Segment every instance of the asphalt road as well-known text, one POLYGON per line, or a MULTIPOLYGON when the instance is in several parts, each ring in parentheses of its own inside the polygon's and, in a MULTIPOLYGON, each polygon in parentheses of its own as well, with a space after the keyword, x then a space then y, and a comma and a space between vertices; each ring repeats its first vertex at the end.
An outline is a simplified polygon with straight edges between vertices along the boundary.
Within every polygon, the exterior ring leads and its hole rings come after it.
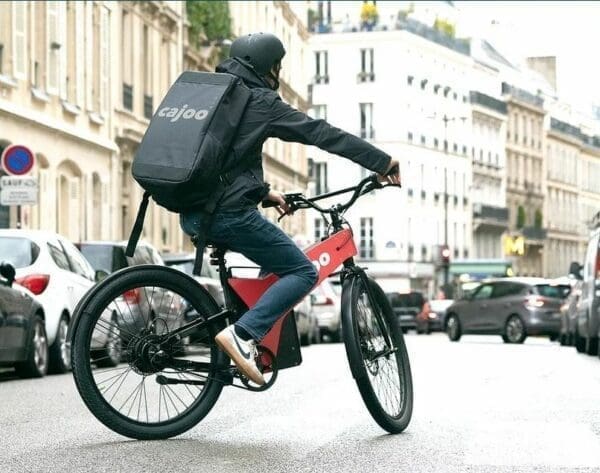
POLYGON ((351 378, 342 344, 323 344, 303 349, 304 361, 300 367, 282 371, 274 388, 261 394, 226 388, 214 409, 200 425, 180 437, 166 441, 142 442, 129 440, 111 432, 92 417, 78 397, 71 375, 50 376, 40 380, 15 380, 7 373, 0 374, 0 472, 82 472, 86 471, 135 472, 287 472, 306 471, 431 472, 600 471, 600 359, 576 354, 574 348, 563 348, 544 339, 528 339, 523 346, 504 345, 498 337, 463 337, 459 343, 450 343, 443 334, 427 336, 407 335, 415 386, 415 407, 412 422, 403 435, 386 435, 370 417, 351 378))

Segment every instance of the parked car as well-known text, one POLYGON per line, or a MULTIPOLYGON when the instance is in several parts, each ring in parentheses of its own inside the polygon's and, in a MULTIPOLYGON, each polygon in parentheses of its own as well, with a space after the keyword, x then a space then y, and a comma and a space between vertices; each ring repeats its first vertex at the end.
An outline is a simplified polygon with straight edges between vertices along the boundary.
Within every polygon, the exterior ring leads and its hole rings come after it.
POLYGON ((325 279, 320 285, 313 289, 310 296, 312 303, 312 311, 317 321, 321 340, 327 335, 333 343, 342 341, 341 315, 341 300, 339 295, 334 288, 337 287, 329 279, 325 279))
POLYGON ((577 317, 577 307, 578 307, 581 295, 581 288, 582 282, 574 278, 571 290, 561 306, 561 320, 559 336, 560 344, 564 346, 572 346, 575 342, 575 332, 577 317))
POLYGON ((220 307, 224 306, 224 295, 218 272, 209 262, 209 258, 205 255, 203 258, 203 263, 200 276, 193 275, 193 270, 195 258, 195 253, 171 254, 166 253, 162 255, 164 261, 166 265, 179 270, 192 277, 202 286, 206 289, 215 300, 220 307))
POLYGON ((429 319, 429 327, 431 331, 444 331, 445 327, 446 312, 449 306, 453 304, 454 300, 450 299, 434 299, 429 302, 430 306, 429 319))
POLYGON ((67 338, 67 334, 72 314, 76 305, 83 296, 95 283, 95 272, 88 262, 71 242, 56 233, 36 230, 2 229, 0 233, 0 257, 12 265, 16 271, 16 281, 37 296, 44 309, 46 334, 49 346, 49 372, 64 373, 70 369, 70 351, 67 338))
MULTIPOLYGON (((179 316, 182 311, 184 301, 163 288, 155 288, 151 291, 134 288, 125 292, 120 298, 115 301, 114 309, 110 317, 117 322, 120 330, 118 350, 123 349, 129 341, 129 334, 137 333, 140 329, 149 324, 153 324, 157 319, 161 319, 166 323, 156 324, 157 330, 172 330, 182 324, 182 317, 179 316)), ((131 266, 145 264, 153 264, 164 265, 162 258, 156 249, 151 245, 142 241, 138 242, 133 258, 125 255, 127 241, 117 242, 100 242, 86 241, 78 245, 82 253, 89 261, 96 271, 106 274, 131 266)), ((122 353, 113 353, 113 362, 117 362, 122 353)))
POLYGON ((317 318, 312 307, 312 299, 310 296, 304 298, 301 302, 294 307, 294 313, 300 341, 301 345, 306 346, 315 343, 319 343, 320 339, 320 330, 317 318))
POLYGON ((49 352, 44 320, 45 316, 43 308, 33 293, 15 282, 15 269, 11 264, 2 262, 0 266, 0 366, 13 366, 20 377, 42 377, 47 373, 49 352))
POLYGON ((577 311, 574 339, 575 346, 578 352, 583 352, 593 355, 600 355, 599 347, 600 321, 600 212, 598 212, 591 222, 594 228, 590 236, 585 254, 583 265, 576 263, 571 264, 570 273, 581 281, 581 293, 577 311))
POLYGON ((403 293, 393 292, 385 293, 395 314, 399 321, 401 329, 405 333, 410 329, 414 329, 419 333, 431 333, 429 314, 431 311, 430 306, 427 300, 421 292, 414 291, 409 293, 403 293))
POLYGON ((546 335, 557 338, 560 328, 560 310, 563 303, 564 288, 546 279, 538 278, 504 278, 483 283, 466 297, 455 302, 447 309, 446 330, 451 341, 457 341, 465 334, 480 334, 501 335, 505 343, 522 343, 528 335, 546 335))

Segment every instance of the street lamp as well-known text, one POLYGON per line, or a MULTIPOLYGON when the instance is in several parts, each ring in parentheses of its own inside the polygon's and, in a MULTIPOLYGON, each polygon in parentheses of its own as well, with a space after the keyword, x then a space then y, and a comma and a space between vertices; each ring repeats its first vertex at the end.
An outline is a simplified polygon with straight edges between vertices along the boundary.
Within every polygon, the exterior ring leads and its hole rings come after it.
MULTIPOLYGON (((448 242, 448 202, 447 167, 445 163, 444 168, 444 245, 444 250, 442 250, 448 254, 443 257, 447 257, 449 262, 450 252, 448 242)), ((444 124, 444 141, 443 143, 444 155, 447 161, 449 149, 447 127, 448 129, 448 123, 453 121, 460 120, 464 123, 468 118, 467 116, 449 116, 445 114, 441 118, 444 124)), ((444 292, 447 293, 449 281, 449 264, 443 264, 443 284, 444 292)), ((426 118, 436 120, 437 116, 434 112, 434 115, 426 118)))

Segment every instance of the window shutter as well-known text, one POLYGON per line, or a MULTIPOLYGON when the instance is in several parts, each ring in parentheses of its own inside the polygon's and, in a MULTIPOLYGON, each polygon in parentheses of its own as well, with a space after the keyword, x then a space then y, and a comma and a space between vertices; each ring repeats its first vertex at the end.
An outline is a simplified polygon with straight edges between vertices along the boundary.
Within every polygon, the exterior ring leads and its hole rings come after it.
POLYGON ((25 31, 26 27, 26 12, 27 2, 13 2, 14 34, 14 76, 20 78, 24 78, 26 73, 26 35, 25 31))
POLYGON ((47 46, 48 68, 48 74, 47 85, 48 91, 56 93, 58 89, 59 59, 58 49, 55 49, 58 44, 58 10, 56 1, 48 1, 46 5, 47 15, 47 46))
POLYGON ((101 110, 103 113, 108 112, 109 106, 109 94, 110 54, 110 31, 109 12, 106 8, 102 8, 101 13, 100 37, 101 51, 101 55, 100 64, 101 68, 100 75, 101 81, 100 85, 101 101, 101 110))
POLYGON ((84 91, 86 90, 84 72, 85 62, 84 37, 85 27, 84 4, 80 2, 75 2, 75 37, 76 39, 74 47, 76 48, 75 57, 76 58, 75 65, 76 84, 75 85, 76 97, 75 95, 76 104, 82 107, 84 100, 84 91))

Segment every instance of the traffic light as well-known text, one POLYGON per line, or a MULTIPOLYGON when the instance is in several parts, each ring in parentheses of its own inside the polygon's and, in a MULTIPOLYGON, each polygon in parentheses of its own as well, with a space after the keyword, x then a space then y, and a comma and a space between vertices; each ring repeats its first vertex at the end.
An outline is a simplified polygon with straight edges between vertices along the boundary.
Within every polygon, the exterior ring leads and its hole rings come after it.
POLYGON ((443 245, 439 248, 441 249, 440 253, 441 259, 440 257, 441 265, 441 266, 446 267, 448 267, 450 263, 450 250, 448 246, 447 245, 443 245))

